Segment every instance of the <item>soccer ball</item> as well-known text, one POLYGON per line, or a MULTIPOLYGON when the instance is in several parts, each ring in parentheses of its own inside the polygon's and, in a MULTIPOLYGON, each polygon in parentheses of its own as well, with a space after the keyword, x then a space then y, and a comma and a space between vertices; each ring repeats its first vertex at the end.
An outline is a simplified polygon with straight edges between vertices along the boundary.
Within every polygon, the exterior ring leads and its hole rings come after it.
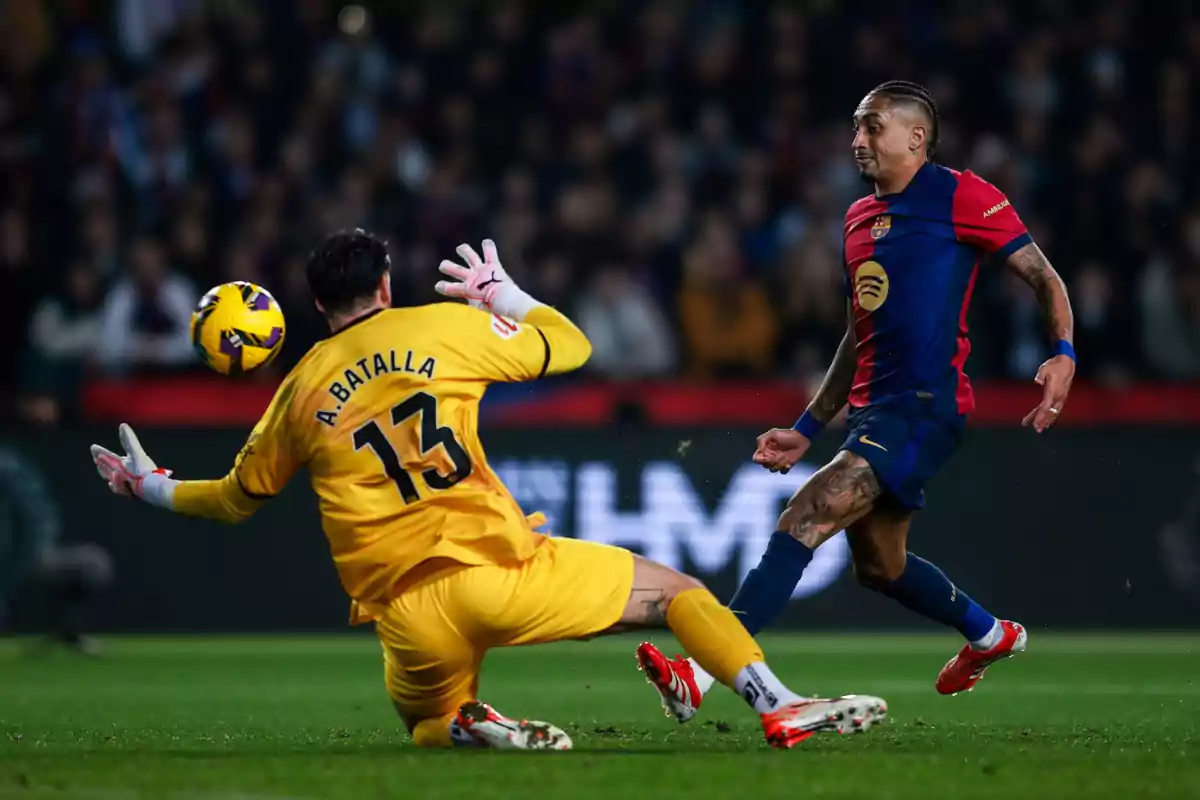
POLYGON ((243 374, 268 365, 279 353, 285 338, 285 319, 279 304, 265 288, 249 282, 235 281, 212 288, 199 302, 191 318, 190 333, 194 348, 207 365, 218 372, 229 375, 243 374))

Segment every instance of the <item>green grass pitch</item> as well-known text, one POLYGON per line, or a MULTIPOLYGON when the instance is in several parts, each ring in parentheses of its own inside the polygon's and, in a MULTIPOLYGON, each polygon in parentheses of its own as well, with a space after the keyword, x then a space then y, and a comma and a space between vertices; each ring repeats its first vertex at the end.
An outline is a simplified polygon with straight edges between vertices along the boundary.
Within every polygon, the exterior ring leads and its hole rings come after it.
MULTIPOLYGON (((891 721, 863 736, 817 736, 792 751, 776 752, 763 745, 757 718, 729 691, 713 693, 694 722, 682 727, 664 717, 631 657, 637 640, 629 637, 492 652, 483 668, 482 697, 508 715, 551 720, 571 732, 577 749, 571 753, 419 752, 409 744, 382 691, 379 647, 369 636, 109 639, 103 659, 89 660, 57 652, 30 657, 23 642, 0 643, 0 798, 421 798, 539 797, 548 798, 983 798, 1200 797, 1197 717, 1200 711, 1200 636, 1059 636, 1032 632, 1029 653, 994 667, 975 692, 948 699, 933 692, 933 677, 958 644, 954 636, 775 635, 762 640, 778 675, 799 691, 830 694, 858 691, 878 694, 890 701, 891 721)), ((655 637, 665 647, 676 646, 669 637, 655 637)))

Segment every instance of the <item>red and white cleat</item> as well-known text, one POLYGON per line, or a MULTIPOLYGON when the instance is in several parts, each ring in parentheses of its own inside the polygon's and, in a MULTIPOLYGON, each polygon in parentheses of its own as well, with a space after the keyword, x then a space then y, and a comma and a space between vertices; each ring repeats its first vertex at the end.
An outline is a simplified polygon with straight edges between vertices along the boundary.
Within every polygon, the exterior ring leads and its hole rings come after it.
POLYGON ((762 723, 767 742, 774 747, 784 749, 791 748, 818 732, 829 731, 845 734, 865 732, 874 725, 882 723, 886 719, 888 708, 886 702, 881 698, 864 695, 848 695, 834 699, 806 699, 791 703, 776 711, 762 715, 762 723))
POLYGON ((680 655, 670 660, 653 644, 644 641, 636 650, 636 659, 640 670, 644 672, 647 680, 659 693, 662 705, 668 716, 674 716, 681 725, 693 718, 701 704, 703 697, 696 683, 693 669, 689 661, 680 655))
POLYGON ((457 745, 501 749, 550 750, 569 750, 573 746, 570 737, 561 729, 549 723, 537 721, 516 721, 503 716, 485 703, 473 701, 462 705, 451 724, 452 739, 457 745))
POLYGON ((983 676, 989 666, 997 661, 1026 650, 1027 635, 1023 626, 1017 623, 1005 620, 1001 624, 1004 634, 1000 642, 990 649, 978 650, 968 644, 942 668, 937 678, 936 690, 943 695, 953 695, 963 691, 970 691, 983 676))

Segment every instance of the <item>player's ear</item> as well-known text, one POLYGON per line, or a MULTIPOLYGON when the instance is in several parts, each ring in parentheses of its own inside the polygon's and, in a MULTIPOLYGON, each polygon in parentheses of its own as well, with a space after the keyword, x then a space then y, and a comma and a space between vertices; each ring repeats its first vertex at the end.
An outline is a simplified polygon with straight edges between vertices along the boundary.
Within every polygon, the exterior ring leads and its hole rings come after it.
POLYGON ((384 307, 393 307, 390 277, 390 271, 385 271, 382 275, 379 288, 380 294, 380 298, 384 307))
POLYGON ((326 312, 322 304, 319 300, 314 298, 314 305, 319 312, 323 314, 326 312))
POLYGON ((914 153, 918 152, 925 143, 927 139, 927 131, 924 125, 916 125, 910 131, 910 143, 909 147, 910 151, 914 153))

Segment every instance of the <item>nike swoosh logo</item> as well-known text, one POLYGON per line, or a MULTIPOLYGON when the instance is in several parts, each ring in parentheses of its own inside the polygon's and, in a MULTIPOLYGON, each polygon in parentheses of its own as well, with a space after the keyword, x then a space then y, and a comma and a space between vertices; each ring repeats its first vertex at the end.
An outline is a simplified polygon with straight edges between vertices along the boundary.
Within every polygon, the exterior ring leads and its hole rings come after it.
POLYGON ((887 452, 887 448, 876 442, 869 439, 865 434, 859 437, 860 442, 877 448, 886 452, 887 452))

